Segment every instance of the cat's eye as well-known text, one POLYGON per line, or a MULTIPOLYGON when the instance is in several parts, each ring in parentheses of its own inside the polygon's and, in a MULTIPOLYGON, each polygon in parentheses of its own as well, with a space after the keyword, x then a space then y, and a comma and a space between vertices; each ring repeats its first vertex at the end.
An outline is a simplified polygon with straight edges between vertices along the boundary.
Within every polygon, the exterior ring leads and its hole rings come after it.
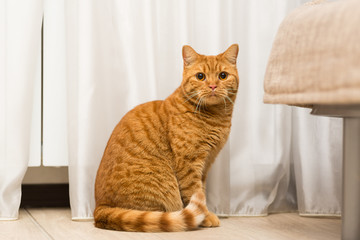
POLYGON ((197 73, 196 76, 197 79, 200 80, 205 80, 205 74, 203 73, 197 73))
POLYGON ((228 74, 229 73, 223 72, 222 71, 219 75, 219 79, 221 80, 225 80, 227 78, 228 74))

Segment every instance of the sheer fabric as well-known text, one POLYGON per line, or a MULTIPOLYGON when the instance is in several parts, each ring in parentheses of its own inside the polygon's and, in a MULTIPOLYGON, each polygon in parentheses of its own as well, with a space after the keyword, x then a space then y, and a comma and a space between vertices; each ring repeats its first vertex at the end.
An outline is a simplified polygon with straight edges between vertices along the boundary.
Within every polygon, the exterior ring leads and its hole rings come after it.
POLYGON ((21 193, 21 182, 28 166, 39 166, 41 161, 41 63, 40 59, 41 55, 41 41, 42 1, 12 0, 0 0, 0 219, 17 219, 21 193))

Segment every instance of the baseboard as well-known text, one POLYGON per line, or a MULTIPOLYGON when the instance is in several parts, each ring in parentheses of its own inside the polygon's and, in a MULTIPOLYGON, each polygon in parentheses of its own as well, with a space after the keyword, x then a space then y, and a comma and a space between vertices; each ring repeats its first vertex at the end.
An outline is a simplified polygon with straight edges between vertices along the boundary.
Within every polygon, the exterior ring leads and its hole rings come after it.
POLYGON ((22 190, 21 207, 70 207, 69 192, 69 184, 22 184, 22 190))

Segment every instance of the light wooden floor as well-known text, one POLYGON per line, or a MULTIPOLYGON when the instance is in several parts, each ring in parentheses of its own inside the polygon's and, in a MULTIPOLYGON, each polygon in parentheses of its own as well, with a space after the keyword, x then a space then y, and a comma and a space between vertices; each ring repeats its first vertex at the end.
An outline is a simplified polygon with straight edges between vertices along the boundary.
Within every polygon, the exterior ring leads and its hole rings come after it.
POLYGON ((292 239, 301 240, 305 239, 314 240, 336 240, 340 239, 340 231, 341 220, 338 218, 315 218, 301 217, 294 213, 276 214, 270 215, 266 217, 234 217, 221 219, 221 227, 209 229, 202 229, 194 231, 178 233, 133 233, 104 230, 95 228, 92 221, 84 222, 79 222, 71 221, 70 209, 60 209, 47 208, 43 209, 20 209, 20 219, 16 221, 0 221, 0 240, 17 239, 35 240, 50 239, 63 239, 67 240, 72 239, 77 240, 84 239, 88 240, 95 239, 99 239, 103 240, 110 239, 135 240, 223 240, 245 240, 249 239, 260 240, 284 240, 292 239))

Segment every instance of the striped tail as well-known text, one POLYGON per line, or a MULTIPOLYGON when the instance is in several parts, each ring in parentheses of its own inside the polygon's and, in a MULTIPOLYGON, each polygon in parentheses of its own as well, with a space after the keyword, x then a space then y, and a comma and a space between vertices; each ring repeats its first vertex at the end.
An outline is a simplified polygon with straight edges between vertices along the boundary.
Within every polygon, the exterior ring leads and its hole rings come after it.
POLYGON ((95 226, 99 228, 136 232, 173 232, 191 230, 197 228, 203 221, 207 212, 205 197, 201 191, 197 193, 193 194, 187 207, 179 211, 173 212, 164 212, 146 211, 132 210, 114 207, 102 206, 96 207, 94 214, 95 222, 95 226))

